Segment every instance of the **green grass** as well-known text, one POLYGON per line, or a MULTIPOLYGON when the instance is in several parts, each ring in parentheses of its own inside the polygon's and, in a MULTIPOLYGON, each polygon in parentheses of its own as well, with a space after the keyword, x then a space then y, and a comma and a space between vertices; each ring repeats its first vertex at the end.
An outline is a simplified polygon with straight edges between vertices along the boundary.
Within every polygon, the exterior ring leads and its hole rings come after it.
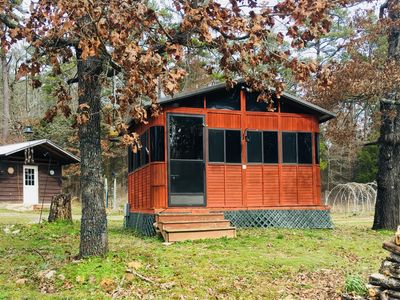
MULTIPOLYGON (((360 278, 365 281, 369 273, 377 271, 385 254, 380 244, 391 236, 392 232, 370 230, 371 218, 350 217, 340 216, 334 219, 336 226, 334 230, 240 229, 237 238, 177 243, 166 247, 159 238, 149 238, 141 237, 131 231, 122 229, 120 221, 112 220, 109 225, 109 239, 110 253, 105 257, 75 261, 79 243, 79 223, 23 224, 25 213, 14 223, 23 223, 13 227, 7 235, 3 230, 10 225, 0 222, 0 299, 107 299, 114 298, 179 299, 221 299, 282 299, 291 294, 295 299, 313 299, 328 285, 335 295, 345 289, 346 278, 360 278), (46 279, 38 272, 55 269, 56 273, 51 279, 46 279), (133 262, 139 276, 126 272, 129 262, 133 262)), ((346 284, 352 287, 354 280, 346 284)))

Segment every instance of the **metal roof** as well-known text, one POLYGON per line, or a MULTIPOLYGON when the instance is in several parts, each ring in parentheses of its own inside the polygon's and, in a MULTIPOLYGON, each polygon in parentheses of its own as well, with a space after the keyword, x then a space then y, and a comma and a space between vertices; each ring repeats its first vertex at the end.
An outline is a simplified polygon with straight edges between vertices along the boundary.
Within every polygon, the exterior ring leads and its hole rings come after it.
POLYGON ((6 145, 0 146, 0 156, 9 156, 13 154, 24 150, 30 148, 38 146, 46 146, 51 148, 51 149, 67 158, 70 162, 75 163, 81 162, 80 161, 80 159, 76 156, 58 146, 49 140, 45 139, 40 139, 42 140, 37 140, 6 145))
MULTIPOLYGON (((322 123, 336 117, 336 114, 314 104, 307 101, 303 100, 298 97, 288 93, 284 92, 281 94, 285 98, 300 105, 305 107, 315 112, 320 115, 319 118, 319 122, 322 123)), ((176 101, 203 94, 207 94, 207 93, 222 89, 226 89, 226 84, 224 83, 214 85, 198 89, 193 91, 180 93, 171 97, 166 97, 159 100, 159 104, 164 104, 171 103, 176 101)), ((237 80, 237 85, 244 84, 244 80, 242 79, 237 80)), ((272 87, 271 90, 275 90, 272 87)))

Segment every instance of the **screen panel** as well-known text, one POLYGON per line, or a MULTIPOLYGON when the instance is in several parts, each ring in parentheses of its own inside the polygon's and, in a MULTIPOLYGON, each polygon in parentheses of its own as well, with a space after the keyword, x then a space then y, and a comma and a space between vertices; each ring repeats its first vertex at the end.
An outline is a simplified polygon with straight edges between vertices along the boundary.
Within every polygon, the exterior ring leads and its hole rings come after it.
POLYGON ((149 163, 149 146, 148 142, 149 138, 148 131, 147 131, 143 133, 140 138, 141 144, 142 146, 139 152, 140 152, 140 166, 143 166, 149 163))
POLYGON ((264 163, 278 163, 278 133, 276 132, 270 132, 264 131, 263 134, 263 147, 264 147, 263 151, 264 151, 263 155, 264 159, 264 163))
MULTIPOLYGON (((263 101, 259 102, 257 101, 259 94, 258 92, 249 92, 245 91, 246 99, 246 111, 269 112, 268 111, 268 105, 267 103, 263 101)), ((272 105, 273 111, 277 112, 278 110, 278 101, 275 96, 274 98, 273 96, 273 101, 274 101, 272 105)))
POLYGON ((224 130, 209 129, 208 132, 209 156, 209 161, 212 162, 222 162, 222 164, 225 160, 224 155, 224 130))
POLYGON ((164 135, 164 127, 162 126, 155 126, 150 128, 150 151, 151 161, 164 161, 165 159, 164 135))
POLYGON ((315 162, 316 164, 320 164, 320 138, 319 133, 315 133, 315 162))
POLYGON ((209 93, 206 96, 206 108, 211 109, 216 109, 235 110, 239 110, 241 109, 240 102, 240 88, 236 88, 232 90, 225 90, 225 89, 209 93))
POLYGON ((247 131, 246 138, 247 136, 247 162, 252 163, 262 163, 262 132, 252 131, 247 131))
POLYGON ((298 136, 298 163, 301 164, 312 164, 312 134, 310 133, 305 133, 299 132, 297 136, 298 136))
POLYGON ((239 130, 226 130, 225 133, 225 140, 226 158, 226 162, 229 163, 241 163, 241 131, 239 130))
POLYGON ((283 163, 297 163, 297 135, 296 133, 288 132, 283 132, 282 135, 282 157, 283 163))
POLYGON ((199 117, 195 117, 179 116, 175 115, 170 117, 169 122, 169 133, 170 159, 203 159, 203 119, 199 117))

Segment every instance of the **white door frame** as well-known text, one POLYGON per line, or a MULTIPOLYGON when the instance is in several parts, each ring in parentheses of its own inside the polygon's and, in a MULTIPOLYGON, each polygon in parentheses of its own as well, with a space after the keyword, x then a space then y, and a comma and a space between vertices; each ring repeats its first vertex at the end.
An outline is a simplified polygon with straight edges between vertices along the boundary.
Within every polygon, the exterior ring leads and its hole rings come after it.
POLYGON ((22 178, 23 192, 23 202, 24 206, 31 206, 37 204, 39 204, 39 179, 38 166, 32 165, 23 165, 23 174, 22 178))

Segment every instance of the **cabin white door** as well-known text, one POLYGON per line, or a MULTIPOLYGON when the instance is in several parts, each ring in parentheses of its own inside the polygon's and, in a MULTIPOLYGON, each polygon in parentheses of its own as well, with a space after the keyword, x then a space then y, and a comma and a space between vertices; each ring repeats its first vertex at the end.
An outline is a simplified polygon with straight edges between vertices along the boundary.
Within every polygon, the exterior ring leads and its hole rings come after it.
POLYGON ((38 170, 38 166, 24 165, 23 168, 23 202, 24 206, 29 206, 34 205, 39 203, 39 193, 38 170))

